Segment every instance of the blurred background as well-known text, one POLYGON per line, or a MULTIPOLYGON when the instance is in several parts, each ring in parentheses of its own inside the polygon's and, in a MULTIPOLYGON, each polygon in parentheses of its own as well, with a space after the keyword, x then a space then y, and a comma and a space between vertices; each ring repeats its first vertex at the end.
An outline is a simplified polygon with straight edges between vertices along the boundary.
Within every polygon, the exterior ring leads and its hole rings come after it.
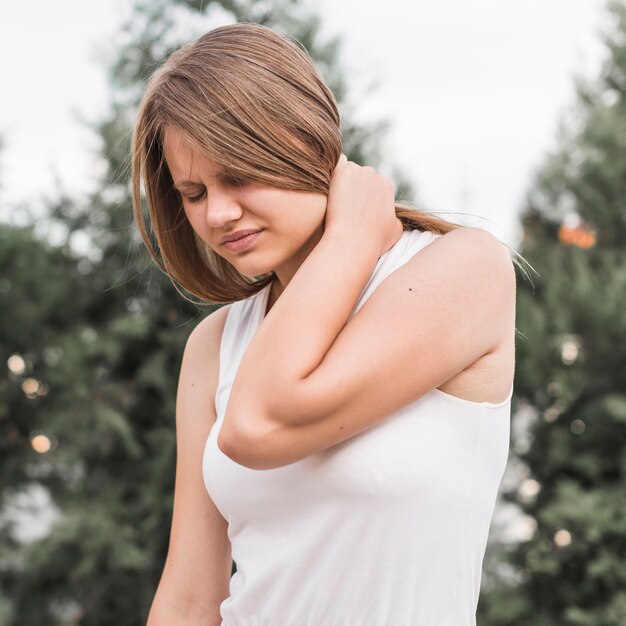
POLYGON ((184 343, 195 324, 214 309, 186 302, 150 262, 133 227, 129 188, 129 148, 134 114, 148 76, 177 46, 218 25, 253 20, 294 36, 308 49, 339 102, 345 153, 355 162, 371 165, 396 180, 398 198, 454 221, 487 229, 524 256, 536 271, 518 272, 517 346, 510 457, 487 546, 478 619, 480 626, 625 626, 626 618, 626 226, 626 0, 417 2, 356 0, 174 0, 86 2, 37 2, 0 4, 0 67, 3 91, 0 120, 0 626, 144 625, 162 571, 169 538, 175 470, 175 393, 184 343))

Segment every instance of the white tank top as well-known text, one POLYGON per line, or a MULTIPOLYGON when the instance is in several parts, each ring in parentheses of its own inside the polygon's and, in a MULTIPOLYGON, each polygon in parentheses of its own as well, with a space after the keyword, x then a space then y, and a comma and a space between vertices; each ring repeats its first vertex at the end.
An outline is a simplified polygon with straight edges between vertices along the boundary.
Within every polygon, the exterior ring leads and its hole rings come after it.
MULTIPOLYGON (((215 399, 217 418, 205 444, 202 472, 207 491, 226 520, 237 570, 230 580, 230 596, 220 604, 222 626, 474 626, 481 579, 482 563, 495 502, 508 455, 511 394, 501 403, 468 401, 435 389, 373 427, 319 453, 283 467, 254 471, 233 461, 219 450, 216 442, 235 375, 248 344, 264 317, 271 285, 230 307, 221 342, 219 380, 215 399)), ((380 258, 354 309, 352 316, 386 277, 440 235, 415 230, 407 232, 380 258)))

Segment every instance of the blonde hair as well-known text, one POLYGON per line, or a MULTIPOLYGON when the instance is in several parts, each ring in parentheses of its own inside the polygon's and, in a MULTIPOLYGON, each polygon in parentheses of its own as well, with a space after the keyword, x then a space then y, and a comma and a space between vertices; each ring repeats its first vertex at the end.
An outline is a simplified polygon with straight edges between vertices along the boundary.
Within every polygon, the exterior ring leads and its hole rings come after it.
MULTIPOLYGON (((132 197, 134 218, 148 252, 177 288, 177 283, 202 300, 211 303, 226 303, 249 297, 270 283, 275 277, 274 271, 251 279, 243 275, 199 238, 188 222, 165 160, 163 146, 165 128, 170 126, 176 129, 190 145, 216 162, 229 177, 291 190, 328 194, 332 172, 341 154, 340 116, 334 96, 323 80, 310 56, 295 40, 257 23, 237 23, 216 28, 174 51, 150 79, 140 104, 133 131, 132 144, 132 197), (141 179, 145 186, 149 223, 143 221, 141 179)), ((405 230, 426 230, 444 234, 461 226, 422 211, 405 202, 397 201, 394 208, 405 230)))

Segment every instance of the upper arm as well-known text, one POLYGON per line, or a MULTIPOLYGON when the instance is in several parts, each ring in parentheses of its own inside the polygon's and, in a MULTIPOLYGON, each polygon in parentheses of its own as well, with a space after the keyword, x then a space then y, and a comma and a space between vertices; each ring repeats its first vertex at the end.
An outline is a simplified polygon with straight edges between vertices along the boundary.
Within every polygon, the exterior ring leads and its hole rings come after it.
POLYGON ((481 228, 464 227, 437 238, 384 280, 345 326, 316 370, 297 384, 272 397, 264 411, 266 420, 281 426, 260 443, 251 440, 249 448, 259 451, 256 466, 266 468, 292 463, 347 439, 369 428, 448 380, 494 349, 511 329, 510 309, 514 308, 515 270, 507 249, 497 238, 481 228))
POLYGON ((173 512, 168 554, 155 599, 155 611, 182 616, 187 615, 219 616, 218 606, 229 594, 229 584, 232 568, 231 549, 227 534, 227 524, 208 494, 202 478, 202 456, 209 431, 216 419, 214 400, 218 377, 220 341, 229 305, 216 310, 199 323, 189 336, 184 350, 178 384, 176 403, 176 427, 177 449, 176 472, 173 512))

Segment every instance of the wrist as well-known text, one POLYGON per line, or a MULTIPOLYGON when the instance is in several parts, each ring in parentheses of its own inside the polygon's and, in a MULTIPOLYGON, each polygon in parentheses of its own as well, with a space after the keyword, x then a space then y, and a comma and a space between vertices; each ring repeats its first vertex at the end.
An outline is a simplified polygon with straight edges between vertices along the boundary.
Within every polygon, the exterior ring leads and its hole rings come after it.
POLYGON ((379 244, 371 234, 366 231, 347 227, 340 227, 332 226, 325 229, 321 240, 328 242, 331 245, 340 247, 342 250, 351 251, 353 250, 361 256, 374 256, 377 260, 380 255, 379 244))

